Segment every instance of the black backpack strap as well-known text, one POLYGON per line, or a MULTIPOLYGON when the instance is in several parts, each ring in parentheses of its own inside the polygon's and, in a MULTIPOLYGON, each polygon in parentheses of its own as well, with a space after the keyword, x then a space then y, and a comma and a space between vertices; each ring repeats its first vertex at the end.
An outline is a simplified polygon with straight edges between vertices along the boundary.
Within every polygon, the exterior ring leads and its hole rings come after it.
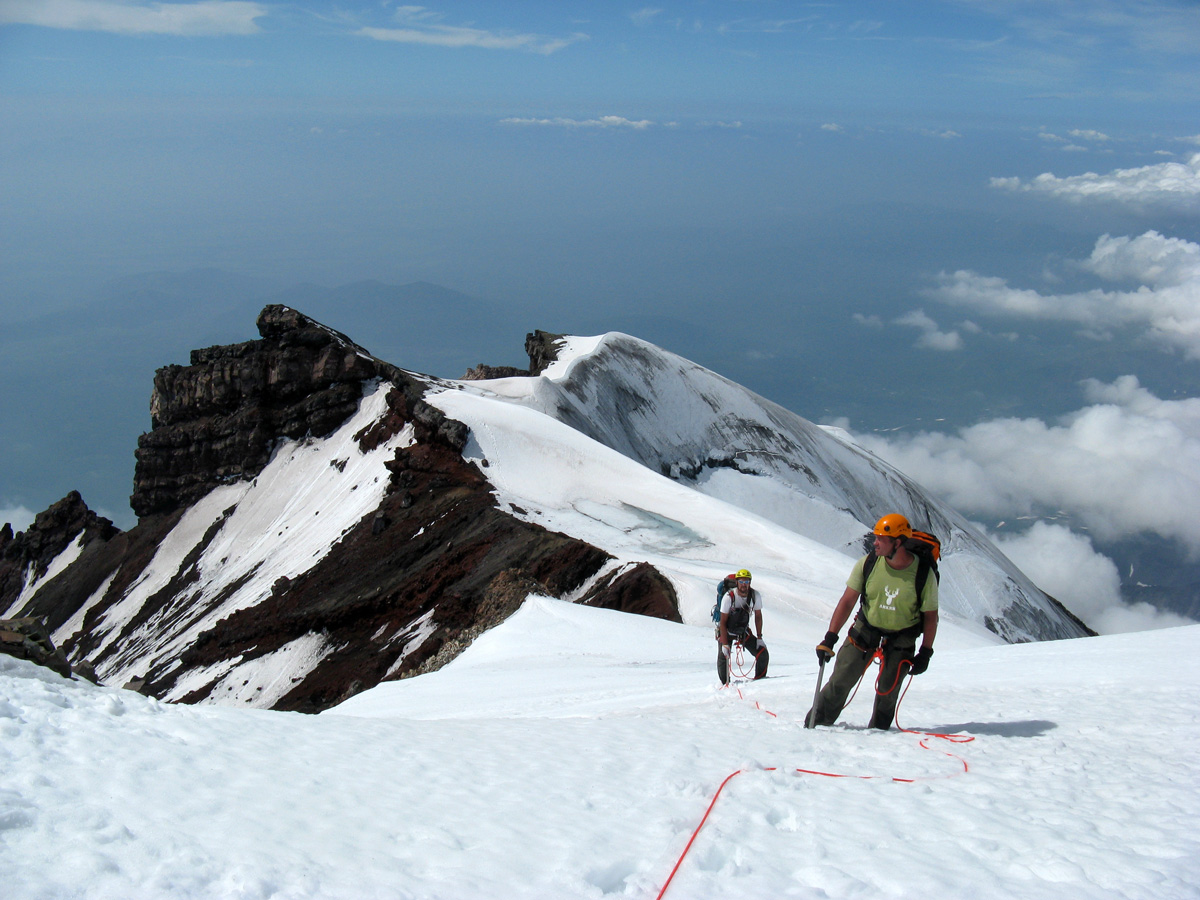
POLYGON ((871 573, 878 560, 877 554, 873 551, 866 555, 863 567, 863 589, 859 597, 865 601, 865 594, 868 581, 871 573))

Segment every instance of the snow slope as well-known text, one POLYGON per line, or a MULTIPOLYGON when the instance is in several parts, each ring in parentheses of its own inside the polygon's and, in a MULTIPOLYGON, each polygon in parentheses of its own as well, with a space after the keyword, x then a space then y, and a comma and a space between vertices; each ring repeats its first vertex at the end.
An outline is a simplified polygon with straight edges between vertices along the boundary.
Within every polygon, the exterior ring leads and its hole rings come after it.
POLYGON ((943 647, 901 702, 899 720, 906 728, 974 737, 969 743, 866 730, 870 688, 865 686, 838 726, 808 731, 801 726, 817 673, 810 643, 774 643, 771 679, 718 689, 710 630, 535 598, 438 673, 379 686, 320 716, 163 704, 133 693, 68 681, 28 663, 0 656, 0 866, 5 900, 295 899, 656 898, 678 863, 665 898, 787 897, 806 898, 1004 897, 1019 900, 1178 900, 1200 897, 1200 755, 1194 687, 1200 680, 1200 627, 1038 644, 943 647), (685 857, 685 849, 720 788, 720 794, 685 857))
MULTIPOLYGON (((358 412, 327 438, 280 442, 270 462, 256 478, 220 486, 191 506, 161 543, 149 565, 104 615, 97 631, 103 636, 91 656, 98 657, 114 644, 120 648, 96 667, 104 682, 121 685, 160 662, 176 660, 181 651, 230 613, 268 599, 276 579, 295 576, 315 566, 347 531, 377 508, 391 477, 384 464, 400 448, 413 442, 411 426, 367 452, 360 447, 356 434, 385 414, 388 384, 366 383, 358 412), (144 610, 154 597, 182 579, 185 584, 159 612, 147 617, 144 610)), ((176 699, 205 684, 226 680, 240 689, 227 700, 268 706, 291 687, 292 680, 317 666, 329 648, 320 634, 309 634, 269 657, 243 662, 237 659, 181 677, 167 699, 176 699)), ((107 581, 53 637, 60 645, 82 626, 85 614, 109 590, 107 581)))
MULTIPOLYGON (((915 526, 932 529, 943 539, 942 609, 981 626, 988 622, 1009 641, 1080 636, 1084 632, 965 519, 890 466, 853 444, 842 431, 821 427, 696 364, 628 335, 612 333, 597 337, 566 337, 556 361, 539 377, 460 383, 428 400, 473 429, 477 450, 498 465, 488 475, 518 507, 522 490, 538 492, 537 481, 564 477, 560 463, 586 469, 581 449, 560 456, 541 436, 534 439, 540 451, 524 461, 515 436, 546 428, 534 418, 505 411, 503 405, 526 407, 646 467, 646 480, 658 476, 723 501, 824 547, 858 557, 864 532, 883 513, 899 511, 911 516, 915 526), (524 466, 538 469, 516 487, 511 469, 524 466)), ((593 485, 582 484, 572 496, 535 500, 542 508, 561 508, 560 500, 578 506, 593 485)), ((537 520, 580 537, 555 514, 537 520)), ((731 553, 727 561, 755 568, 754 557, 731 553)), ((695 530, 697 519, 675 516, 695 530)))

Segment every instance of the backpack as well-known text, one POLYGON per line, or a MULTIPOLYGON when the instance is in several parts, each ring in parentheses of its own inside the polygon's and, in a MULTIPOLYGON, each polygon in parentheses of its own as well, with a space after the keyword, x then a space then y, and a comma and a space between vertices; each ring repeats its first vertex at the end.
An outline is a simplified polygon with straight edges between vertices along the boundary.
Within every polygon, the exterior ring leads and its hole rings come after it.
POLYGON ((719 623, 720 617, 720 608, 721 602, 725 594, 736 586, 736 575, 731 574, 724 577, 719 583, 717 589, 717 600, 711 611, 712 620, 714 624, 719 623))
MULTIPOLYGON (((904 545, 919 561, 915 582, 915 588, 919 600, 931 571, 936 579, 940 584, 940 573, 938 568, 941 552, 941 540, 930 532, 912 530, 912 536, 904 540, 904 545)), ((867 556, 863 570, 863 578, 864 588, 878 558, 873 549, 874 534, 869 533, 864 538, 864 544, 867 549, 867 556)))

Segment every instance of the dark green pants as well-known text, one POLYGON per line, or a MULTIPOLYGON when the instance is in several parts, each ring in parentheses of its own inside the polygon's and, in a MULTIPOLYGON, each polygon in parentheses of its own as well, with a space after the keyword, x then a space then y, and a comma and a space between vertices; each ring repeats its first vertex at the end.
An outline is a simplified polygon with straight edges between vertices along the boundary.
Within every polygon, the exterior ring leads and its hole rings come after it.
MULTIPOLYGON (((876 649, 868 644, 865 650, 848 637, 837 654, 833 674, 820 692, 813 721, 814 725, 830 725, 837 721, 849 696, 870 665, 876 649)), ((916 634, 908 631, 882 635, 882 664, 870 727, 886 730, 890 728, 894 718, 903 678, 907 673, 908 665, 901 666, 902 659, 910 661, 915 657, 916 634)))

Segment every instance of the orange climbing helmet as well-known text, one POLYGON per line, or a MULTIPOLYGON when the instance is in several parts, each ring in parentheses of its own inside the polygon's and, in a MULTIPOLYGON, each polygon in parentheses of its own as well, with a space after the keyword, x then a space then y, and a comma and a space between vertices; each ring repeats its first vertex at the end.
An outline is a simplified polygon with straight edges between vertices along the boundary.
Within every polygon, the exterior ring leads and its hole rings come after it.
POLYGON ((877 522, 873 530, 874 535, 895 538, 907 538, 912 536, 912 531, 909 521, 902 514, 892 513, 881 517, 877 522))

